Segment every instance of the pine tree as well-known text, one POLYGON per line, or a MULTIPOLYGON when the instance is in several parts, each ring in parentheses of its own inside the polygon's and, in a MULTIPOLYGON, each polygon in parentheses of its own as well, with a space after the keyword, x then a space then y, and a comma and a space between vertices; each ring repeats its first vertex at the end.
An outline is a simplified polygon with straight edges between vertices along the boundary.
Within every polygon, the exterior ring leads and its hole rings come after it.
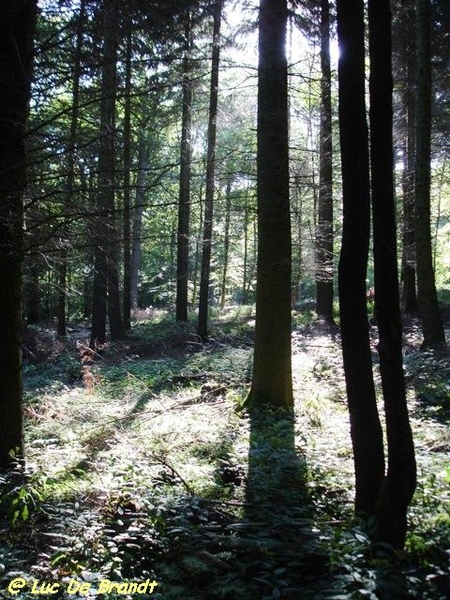
POLYGON ((258 118, 257 130, 258 246, 255 343, 252 385, 247 402, 251 405, 269 404, 281 407, 289 407, 293 405, 291 351, 291 241, 289 187, 288 126, 288 105, 286 45, 287 0, 261 0, 259 12, 258 118))

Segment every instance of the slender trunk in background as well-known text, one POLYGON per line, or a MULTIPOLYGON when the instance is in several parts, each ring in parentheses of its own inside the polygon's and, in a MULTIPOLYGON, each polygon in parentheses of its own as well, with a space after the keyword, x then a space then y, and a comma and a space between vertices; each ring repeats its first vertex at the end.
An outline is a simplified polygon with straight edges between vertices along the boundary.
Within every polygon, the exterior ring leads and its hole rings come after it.
POLYGON ((416 469, 413 443, 407 407, 402 354, 402 333, 397 262, 397 246, 394 186, 394 165, 392 123, 393 119, 392 96, 393 89, 391 57, 391 16, 389 0, 368 0, 370 64, 370 132, 374 259, 375 311, 379 335, 378 349, 385 411, 388 454, 387 472, 378 502, 376 516, 376 535, 378 539, 400 549, 404 546, 407 523, 406 519, 407 509, 414 493, 416 478, 416 469))
POLYGON ((342 244, 339 265, 339 297, 343 356, 354 458, 356 491, 355 510, 367 516, 375 514, 377 501, 384 477, 383 435, 377 408, 372 369, 372 360, 369 337, 366 297, 366 283, 370 228, 370 203, 368 137, 365 98, 364 0, 337 0, 337 23, 340 54, 338 71, 339 81, 339 113, 343 190, 343 223, 342 244))
MULTIPOLYGON (((110 0, 112 4, 111 24, 108 30, 111 35, 110 50, 111 56, 108 49, 108 63, 106 67, 108 73, 106 77, 107 94, 106 101, 109 105, 106 113, 112 117, 110 122, 111 131, 106 140, 104 157, 105 177, 103 181, 108 180, 109 185, 104 187, 105 199, 109 216, 109 223, 110 237, 106 245, 107 255, 108 307, 109 332, 112 340, 117 340, 123 337, 125 333, 122 316, 120 292, 119 265, 120 250, 122 239, 118 229, 115 202, 115 175, 116 163, 115 159, 116 153, 115 143, 116 139, 115 119, 117 86, 117 47, 118 25, 118 0, 110 0)), ((99 159, 100 178, 102 176, 102 167, 99 159)))
POLYGON ((435 227, 435 232, 433 238, 433 270, 436 271, 436 265, 438 246, 439 235, 439 231, 441 223, 442 212, 443 208, 442 204, 443 202, 443 196, 445 195, 446 185, 447 163, 447 158, 448 157, 444 156, 439 177, 438 191, 436 220, 435 227))
POLYGON ((333 264, 334 260, 333 247, 333 231, 332 162, 332 120, 331 87, 330 46, 330 21, 329 0, 321 0, 321 104, 320 127, 320 183, 318 209, 318 217, 316 243, 316 258, 317 262, 316 281, 316 313, 330 323, 333 323, 333 264))
POLYGON ((293 280, 292 293, 292 306, 301 301, 302 297, 302 282, 304 273, 303 246, 304 241, 303 230, 303 225, 304 221, 303 216, 303 200, 301 187, 298 176, 296 177, 295 188, 295 192, 297 199, 297 209, 295 213, 297 230, 297 240, 296 244, 297 250, 293 280))
POLYGON ((226 187, 225 225, 224 238, 224 250, 223 269, 221 291, 221 297, 220 306, 222 310, 225 307, 226 297, 226 286, 228 271, 229 250, 230 240, 230 227, 231 205, 231 179, 228 179, 226 187))
POLYGON ((57 317, 57 335, 60 337, 66 337, 66 321, 67 299, 67 280, 68 258, 68 250, 65 246, 68 242, 65 236, 61 240, 63 247, 61 251, 60 260, 58 267, 58 294, 57 317))
POLYGON ((253 249, 251 262, 247 271, 247 283, 245 295, 247 303, 250 297, 250 291, 254 280, 255 274, 257 267, 257 220, 255 219, 253 220, 252 235, 253 249))
MULTIPOLYGON (((83 31, 85 16, 85 0, 81 0, 77 19, 76 36, 73 67, 73 75, 70 129, 67 152, 67 175, 64 202, 64 219, 66 220, 72 207, 75 176, 75 159, 78 128, 79 104, 81 69, 81 59, 83 39, 83 31)), ((58 269, 58 302, 57 333, 61 338, 66 336, 67 297, 68 243, 69 245, 68 237, 69 233, 67 224, 65 223, 62 229, 61 238, 61 250, 60 263, 58 269)))
POLYGON ((246 198, 244 208, 244 225, 243 223, 244 231, 244 246, 243 267, 242 290, 242 303, 243 305, 247 304, 248 297, 247 288, 247 281, 248 259, 248 235, 249 213, 248 205, 246 198))
POLYGON ((128 17, 127 21, 125 61, 125 88, 124 111, 124 138, 123 161, 124 165, 123 182, 124 187, 123 194, 123 302, 123 323, 125 331, 131 329, 131 264, 131 214, 130 210, 131 196, 131 97, 132 90, 131 81, 132 36, 130 19, 128 17))
MULTIPOLYGON (((121 339, 125 332, 122 318, 120 292, 119 269, 119 261, 118 240, 113 244, 109 243, 107 265, 108 271, 107 275, 108 285, 108 316, 111 339, 116 340, 121 339)), ((117 227, 114 217, 111 222, 115 240, 117 240, 117 227)))
POLYGON ((149 152, 148 143, 145 136, 141 136, 139 143, 138 154, 138 169, 136 187, 136 194, 135 207, 133 213, 132 238, 131 255, 130 286, 130 296, 131 308, 135 311, 138 307, 138 292, 139 274, 141 263, 142 225, 143 215, 145 203, 146 181, 149 158, 149 152))
POLYGON ((27 276, 25 280, 26 293, 25 302, 25 306, 26 320, 29 325, 40 323, 42 310, 41 305, 41 297, 40 282, 41 268, 38 257, 31 255, 31 261, 29 256, 25 263, 31 262, 30 267, 29 265, 27 276))
POLYGON ((197 234, 196 239, 196 245, 194 261, 193 276, 193 287, 191 303, 192 305, 196 304, 198 285, 199 266, 200 258, 200 251, 201 239, 203 228, 204 201, 203 196, 203 188, 201 187, 198 193, 199 203, 199 217, 197 234))
POLYGON ((117 253, 117 235, 114 211, 115 179, 115 122, 117 39, 117 0, 110 0, 104 3, 104 35, 100 117, 100 127, 101 133, 98 164, 99 175, 97 201, 98 215, 95 226, 95 251, 93 305, 91 336, 91 344, 104 343, 106 336, 106 315, 108 311, 111 339, 119 339, 124 333, 120 307, 117 253))
POLYGON ((415 228, 418 300, 424 340, 422 347, 442 351, 446 351, 446 340, 437 296, 433 266, 430 215, 431 155, 431 129, 432 125, 431 104, 432 97, 430 36, 431 22, 431 0, 417 0, 417 80, 416 135, 415 194, 415 228))
POLYGON ((23 194, 26 184, 26 157, 25 140, 28 117, 32 63, 32 52, 37 6, 33 0, 0 0, 1 23, 0 50, 0 329, 1 333, 0 356, 0 397, 2 417, 0 421, 0 471, 6 470, 12 465, 14 458, 23 458, 22 403, 22 375, 21 328, 23 245, 23 194))
MULTIPOLYGON (((89 320, 92 314, 93 290, 93 267, 95 258, 94 253, 94 247, 88 246, 86 250, 85 264, 89 267, 85 267, 83 279, 83 318, 89 320)), ((95 174, 90 170, 88 179, 81 164, 79 174, 81 185, 81 194, 88 206, 88 215, 94 214, 96 209, 96 203, 94 187, 95 174)), ((86 224, 88 236, 94 237, 94 233, 92 230, 92 217, 88 216, 86 224)))
POLYGON ((202 340, 206 340, 208 335, 208 313, 211 257, 213 222, 213 211, 215 182, 217 114, 220 52, 220 33, 222 6, 222 0, 215 0, 214 9, 213 43, 211 75, 209 117, 208 124, 208 141, 206 175, 205 206, 204 211, 201 270, 200 281, 198 322, 197 327, 197 333, 202 340))
POLYGON ((404 314, 412 314, 417 312, 418 308, 416 289, 416 260, 414 222, 414 208, 415 186, 414 181, 415 159, 415 93, 414 89, 416 61, 415 57, 416 51, 415 34, 415 5, 408 0, 403 0, 401 11, 402 18, 400 23, 405 39, 403 53, 403 60, 406 73, 403 94, 404 122, 404 140, 402 188, 403 196, 402 260, 402 272, 403 276, 402 289, 402 302, 404 314))
POLYGON ((252 385, 247 401, 250 406, 260 406, 266 404, 278 407, 289 407, 293 406, 291 351, 291 236, 289 182, 288 101, 286 44, 287 0, 261 0, 259 10, 258 116, 257 131, 258 255, 257 274, 255 346, 252 385))
POLYGON ((191 37, 190 24, 186 28, 186 40, 187 46, 183 62, 182 107, 182 124, 180 158, 180 179, 177 240, 177 280, 176 303, 176 321, 188 321, 188 285, 189 263, 189 238, 190 216, 190 195, 192 154, 191 135, 193 88, 191 77, 190 51, 191 45, 191 37))

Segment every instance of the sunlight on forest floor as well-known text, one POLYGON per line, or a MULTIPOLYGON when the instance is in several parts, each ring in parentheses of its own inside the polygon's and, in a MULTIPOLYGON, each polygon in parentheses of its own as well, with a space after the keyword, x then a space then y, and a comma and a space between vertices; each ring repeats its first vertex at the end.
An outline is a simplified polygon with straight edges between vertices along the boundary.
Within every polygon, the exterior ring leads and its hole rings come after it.
POLYGON ((252 312, 221 319, 208 345, 196 345, 192 327, 173 324, 162 316, 159 323, 140 321, 127 342, 109 346, 86 362, 80 335, 55 356, 26 367, 26 441, 29 478, 25 494, 14 504, 15 548, 9 559, 0 553, 6 575, 18 568, 25 578, 77 576, 85 580, 155 577, 161 584, 152 598, 269 598, 329 598, 390 597, 375 594, 375 590, 399 586, 413 598, 440 598, 450 519, 449 467, 450 433, 440 409, 448 411, 448 390, 442 382, 443 368, 432 356, 416 352, 411 338, 406 370, 418 462, 419 485, 410 514, 409 550, 415 552, 424 571, 423 582, 405 557, 397 575, 372 554, 366 533, 352 525, 353 466, 339 337, 327 334, 315 323, 297 327, 293 334, 293 362, 295 401, 295 459, 282 452, 289 426, 287 419, 272 429, 268 450, 243 405, 251 374, 252 312), (256 524, 252 524, 249 482, 259 477, 255 490, 265 486, 273 475, 275 487, 256 524), (264 464, 274 454, 280 466, 264 464), (429 556, 436 556, 436 567, 429 556))

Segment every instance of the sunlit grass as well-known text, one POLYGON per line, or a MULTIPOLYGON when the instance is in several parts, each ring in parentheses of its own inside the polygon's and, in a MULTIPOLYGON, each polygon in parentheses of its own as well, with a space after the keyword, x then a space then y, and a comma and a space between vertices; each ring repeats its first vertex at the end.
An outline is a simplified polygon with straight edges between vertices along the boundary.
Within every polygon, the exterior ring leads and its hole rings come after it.
MULTIPOLYGON (((292 584, 304 600, 330 597, 330 590, 339 590, 343 598, 358 598, 357 591, 342 573, 351 566, 351 577, 360 578, 360 589, 395 584, 382 572, 379 585, 373 581, 374 558, 365 533, 352 523, 353 462, 339 339, 310 322, 296 328, 293 335, 294 413, 294 454, 282 450, 290 429, 287 422, 271 429, 270 449, 242 407, 252 378, 251 309, 243 315, 229 313, 224 334, 217 318, 209 344, 189 344, 196 337, 191 324, 179 326, 162 314, 154 321, 140 321, 127 341, 106 347, 93 359, 88 378, 80 376, 82 364, 76 348, 50 364, 26 366, 26 436, 28 481, 22 501, 24 528, 28 522, 52 535, 68 534, 74 542, 49 545, 30 567, 55 578, 61 569, 77 575, 86 571, 120 578, 151 573, 165 581, 164 600, 173 600, 187 594, 186 582, 191 578, 190 599, 203 599, 201 582, 205 573, 213 572, 209 589, 215 597, 231 597, 254 598, 259 586, 268 593, 292 584), (254 490, 274 490, 260 511, 257 531, 249 520, 249 477, 254 490), (313 579, 304 548, 322 565, 319 578, 313 579), (280 544, 282 549, 268 561, 264 544, 280 544), (296 538, 296 550, 291 552, 291 534, 296 538), (292 563, 292 572, 285 572, 284 562, 292 563), (249 585, 248 570, 257 578, 249 585), (279 511, 279 502, 291 508, 279 511), (272 528, 274 518, 281 529, 272 528)), ((427 599, 429 587, 440 599, 440 577, 448 541, 450 474, 447 461, 450 438, 448 427, 432 409, 435 395, 447 393, 441 378, 447 366, 436 364, 429 356, 410 359, 407 367, 408 395, 417 450, 418 488, 410 510, 410 530, 407 545, 411 558, 403 563, 421 583, 409 585, 427 599)))

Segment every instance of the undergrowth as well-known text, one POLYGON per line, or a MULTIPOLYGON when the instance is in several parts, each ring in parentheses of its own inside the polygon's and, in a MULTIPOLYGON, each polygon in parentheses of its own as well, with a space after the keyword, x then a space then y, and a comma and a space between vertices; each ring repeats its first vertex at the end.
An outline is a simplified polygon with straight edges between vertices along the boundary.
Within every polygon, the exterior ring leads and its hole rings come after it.
MULTIPOLYGON (((447 362, 412 350, 405 360, 409 399, 417 453, 418 486, 409 514, 409 532, 404 553, 395 555, 389 547, 371 545, 369 525, 354 521, 352 510, 353 468, 339 342, 309 315, 298 319, 293 338, 296 407, 294 413, 246 412, 242 406, 251 376, 251 309, 241 315, 230 312, 217 319, 209 344, 199 343, 190 325, 175 325, 163 315, 136 325, 127 341, 101 348, 86 361, 83 339, 44 361, 26 364, 26 466, 1 479, 0 528, 0 596, 12 597, 6 590, 9 581, 20 576, 29 584, 17 597, 32 598, 30 587, 33 580, 53 581, 86 583, 89 597, 96 597, 100 581, 155 581, 159 584, 146 597, 165 599, 291 600, 402 599, 438 600, 447 598, 450 569, 450 471, 447 463, 450 439, 447 421, 449 372, 447 362)), ((109 598, 126 597, 116 590, 102 595, 109 598)))

